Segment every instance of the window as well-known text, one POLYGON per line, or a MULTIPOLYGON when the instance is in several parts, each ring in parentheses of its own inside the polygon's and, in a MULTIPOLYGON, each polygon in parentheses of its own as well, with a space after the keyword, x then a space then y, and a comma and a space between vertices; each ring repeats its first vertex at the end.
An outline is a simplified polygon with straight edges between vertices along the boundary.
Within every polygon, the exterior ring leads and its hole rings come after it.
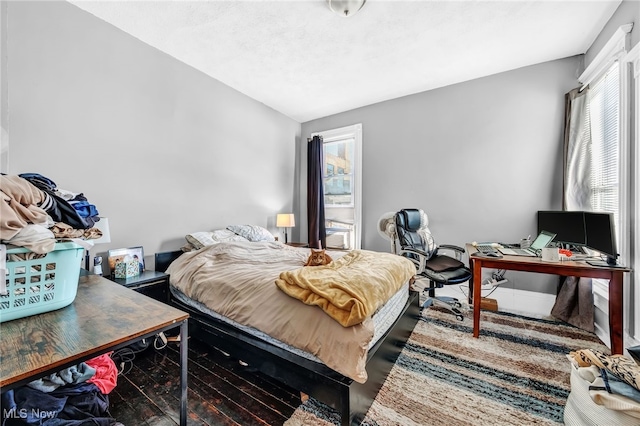
POLYGON ((361 165, 362 127, 360 123, 356 125, 315 133, 311 136, 320 135, 323 139, 323 154, 324 159, 323 172, 323 180, 325 211, 325 225, 327 233, 327 247, 332 248, 355 249, 361 248, 361 202, 362 174, 361 165))
POLYGON ((323 181, 324 189, 325 207, 353 206, 354 202, 352 185, 353 181, 352 173, 354 169, 353 158, 355 141, 354 137, 333 142, 324 142, 324 151, 325 175, 323 181), (336 175, 335 170, 338 171, 336 175))
MULTIPOLYGON (((620 254, 619 263, 633 268, 634 263, 630 255, 633 251, 632 242, 634 238, 632 233, 638 233, 632 226, 631 209, 633 198, 633 183, 631 178, 634 165, 631 161, 631 121, 629 97, 631 95, 629 67, 626 58, 630 38, 629 34, 634 24, 627 24, 619 27, 610 39, 579 78, 581 83, 590 87, 586 97, 585 110, 584 131, 577 134, 584 135, 584 146, 580 151, 580 161, 585 161, 581 171, 585 188, 586 204, 591 210, 613 212, 615 217, 617 248, 620 254)), ((637 339, 640 334, 640 312, 631 304, 625 307, 624 322, 625 342, 630 337, 637 339), (634 324, 633 330, 628 329, 630 324, 634 324)), ((594 295, 598 293, 597 288, 607 284, 594 280, 594 295)), ((635 302, 640 302, 640 293, 632 289, 635 302)), ((598 332, 598 314, 596 305, 596 333, 606 342, 598 332)), ((629 275, 625 274, 624 281, 628 283, 629 275)), ((601 319, 605 324, 606 314, 601 319)))
POLYGON ((620 171, 619 162, 620 140, 619 136, 620 118, 620 90, 619 65, 616 61, 600 79, 593 83, 587 98, 585 132, 589 132, 591 144, 584 148, 590 151, 590 160, 591 173, 589 185, 589 195, 591 210, 596 211, 613 212, 616 220, 616 241, 620 241, 619 234, 619 179, 620 171))

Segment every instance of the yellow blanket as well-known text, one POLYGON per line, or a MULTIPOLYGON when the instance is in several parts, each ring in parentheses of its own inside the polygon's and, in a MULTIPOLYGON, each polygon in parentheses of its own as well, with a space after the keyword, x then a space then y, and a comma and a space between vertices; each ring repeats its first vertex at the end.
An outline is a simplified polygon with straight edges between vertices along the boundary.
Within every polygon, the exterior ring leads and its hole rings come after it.
POLYGON ((370 316, 392 296, 406 282, 415 275, 416 269, 412 262, 398 255, 362 250, 355 250, 324 266, 306 266, 296 270, 282 272, 275 284, 288 295, 300 300, 306 304, 318 306, 345 328, 360 323, 370 316))

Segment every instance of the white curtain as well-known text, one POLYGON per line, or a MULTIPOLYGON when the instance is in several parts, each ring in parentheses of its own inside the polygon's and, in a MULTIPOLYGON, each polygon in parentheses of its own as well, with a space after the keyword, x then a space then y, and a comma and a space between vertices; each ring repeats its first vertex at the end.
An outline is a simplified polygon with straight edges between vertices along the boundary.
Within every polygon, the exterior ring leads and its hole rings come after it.
MULTIPOLYGON (((590 197, 591 161, 591 134, 587 104, 589 88, 576 88, 566 94, 564 141, 564 168, 563 209, 571 211, 592 210, 590 197)), ((589 332, 594 332, 594 301, 592 291, 592 282, 590 278, 562 277, 560 286, 556 300, 551 312, 552 316, 589 332)))
POLYGON ((589 87, 581 90, 577 88, 566 94, 566 109, 564 143, 564 193, 563 204, 564 210, 577 211, 592 210, 590 198, 591 160, 591 137, 587 104, 589 87))

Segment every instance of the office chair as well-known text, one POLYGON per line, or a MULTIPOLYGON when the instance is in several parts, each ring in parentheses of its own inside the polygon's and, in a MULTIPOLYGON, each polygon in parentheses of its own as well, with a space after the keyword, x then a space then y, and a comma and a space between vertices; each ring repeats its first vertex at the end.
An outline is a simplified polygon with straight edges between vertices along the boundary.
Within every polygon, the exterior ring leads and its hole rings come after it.
POLYGON ((403 209, 395 214, 395 224, 398 243, 397 254, 405 256, 415 264, 418 276, 429 280, 429 286, 422 291, 428 292, 428 297, 422 306, 422 310, 431 306, 440 306, 455 314, 458 320, 463 321, 462 313, 459 309, 461 305, 458 299, 450 297, 436 297, 435 290, 446 285, 463 283, 472 278, 472 272, 460 260, 465 250, 460 247, 452 245, 437 245, 434 240, 428 227, 428 218, 422 209, 403 209), (453 252, 455 257, 448 256, 443 253, 446 249, 453 252))

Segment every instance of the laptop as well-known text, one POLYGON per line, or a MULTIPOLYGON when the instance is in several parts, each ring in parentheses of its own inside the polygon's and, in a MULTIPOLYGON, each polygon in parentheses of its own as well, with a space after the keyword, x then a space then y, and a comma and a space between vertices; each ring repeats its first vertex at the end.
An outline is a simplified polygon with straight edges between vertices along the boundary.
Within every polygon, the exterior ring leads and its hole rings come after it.
POLYGON ((525 249, 517 248, 498 248, 499 251, 504 255, 520 256, 539 257, 541 256, 542 248, 547 247, 555 237, 557 234, 542 230, 532 243, 530 247, 525 249))

